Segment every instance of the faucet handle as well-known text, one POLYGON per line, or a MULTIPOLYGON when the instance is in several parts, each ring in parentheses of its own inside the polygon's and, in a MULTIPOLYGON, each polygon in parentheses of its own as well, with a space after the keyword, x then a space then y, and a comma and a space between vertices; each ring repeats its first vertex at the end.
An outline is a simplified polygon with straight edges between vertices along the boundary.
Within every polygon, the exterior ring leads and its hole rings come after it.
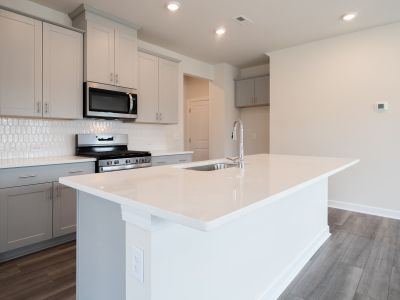
POLYGON ((227 157, 227 159, 233 162, 237 163, 239 159, 239 157, 227 157))

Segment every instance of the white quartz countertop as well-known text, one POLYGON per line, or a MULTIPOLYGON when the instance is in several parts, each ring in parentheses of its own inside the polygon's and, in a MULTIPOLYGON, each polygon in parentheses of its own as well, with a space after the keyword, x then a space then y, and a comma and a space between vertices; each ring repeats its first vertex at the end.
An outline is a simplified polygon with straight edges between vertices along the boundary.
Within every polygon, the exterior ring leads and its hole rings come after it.
POLYGON ((193 154, 193 151, 177 151, 161 150, 151 151, 150 149, 150 154, 151 152, 152 156, 163 156, 180 155, 189 154, 193 154))
POLYGON ((41 166, 45 165, 64 164, 87 162, 97 161, 95 158, 82 157, 76 156, 59 156, 55 157, 51 157, 31 158, 6 159, 0 159, 0 169, 15 168, 24 167, 41 166))
POLYGON ((60 178, 60 183, 119 204, 130 206, 138 211, 156 216, 169 221, 204 231, 208 231, 244 214, 282 198, 320 180, 324 179, 357 163, 358 159, 332 158, 277 155, 259 154, 245 157, 245 169, 240 169, 235 167, 214 171, 203 171, 185 170, 184 167, 206 164, 208 162, 201 162, 170 166, 163 166, 108 173, 102 173, 60 178))

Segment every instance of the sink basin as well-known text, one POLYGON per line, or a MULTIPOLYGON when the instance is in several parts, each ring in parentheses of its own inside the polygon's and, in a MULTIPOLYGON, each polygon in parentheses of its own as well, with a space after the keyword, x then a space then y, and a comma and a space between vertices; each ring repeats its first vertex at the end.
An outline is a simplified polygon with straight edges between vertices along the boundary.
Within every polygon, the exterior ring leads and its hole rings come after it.
POLYGON ((204 165, 198 166, 184 168, 188 170, 203 171, 212 171, 229 168, 234 167, 238 166, 237 165, 232 163, 215 163, 213 164, 204 165))

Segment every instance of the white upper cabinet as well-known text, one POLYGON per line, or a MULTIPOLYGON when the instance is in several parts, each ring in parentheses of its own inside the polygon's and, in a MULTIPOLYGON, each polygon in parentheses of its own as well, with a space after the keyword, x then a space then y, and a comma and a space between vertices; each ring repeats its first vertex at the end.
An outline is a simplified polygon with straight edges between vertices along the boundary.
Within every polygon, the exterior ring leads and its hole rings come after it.
POLYGON ((115 71, 114 48, 115 30, 107 24, 103 25, 97 22, 87 21, 86 36, 87 39, 86 44, 86 81, 115 85, 115 71))
POLYGON ((178 122, 178 92, 179 84, 178 80, 179 76, 179 67, 177 63, 159 57, 159 119, 160 123, 164 123, 169 124, 178 122))
POLYGON ((86 31, 85 38, 85 77, 83 80, 106 84, 137 89, 137 76, 138 68, 137 63, 138 59, 137 42, 137 30, 92 13, 83 11, 83 12, 75 16, 72 23, 77 27, 86 31))
POLYGON ((143 122, 154 123, 158 122, 158 93, 159 95, 158 86, 159 73, 158 66, 158 57, 144 53, 139 53, 139 62, 138 66, 139 74, 139 92, 138 113, 138 117, 135 122, 143 122))
POLYGON ((42 116, 42 22, 23 16, 8 11, 0 10, 0 38, 1 42, 0 61, 0 114, 12 116, 42 116))
POLYGON ((137 88, 137 60, 138 55, 137 48, 137 31, 127 28, 120 27, 115 30, 115 85, 124 87, 128 87, 137 88))
POLYGON ((178 122, 178 109, 179 87, 179 64, 175 62, 142 52, 139 55, 139 87, 138 110, 138 117, 136 122, 149 123, 173 124, 178 122))
POLYGON ((83 37, 81 33, 73 31, 50 24, 44 23, 43 26, 43 117, 77 119, 82 118, 83 89, 82 85, 83 81, 83 37))

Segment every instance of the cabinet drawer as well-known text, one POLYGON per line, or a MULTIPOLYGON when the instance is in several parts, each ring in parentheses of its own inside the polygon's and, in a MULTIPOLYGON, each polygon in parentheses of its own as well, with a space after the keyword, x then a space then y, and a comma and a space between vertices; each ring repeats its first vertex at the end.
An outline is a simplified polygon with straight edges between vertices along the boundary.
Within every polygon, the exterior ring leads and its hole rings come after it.
POLYGON ((95 172, 95 167, 94 162, 85 162, 81 163, 66 164, 52 165, 28 167, 14 168, 0 170, 0 188, 14 187, 41 183, 57 181, 61 177, 86 174, 95 172))
POLYGON ((178 155, 174 155, 158 156, 152 157, 152 165, 155 166, 170 165, 183 163, 187 163, 192 161, 192 155, 190 154, 176 154, 178 155))

